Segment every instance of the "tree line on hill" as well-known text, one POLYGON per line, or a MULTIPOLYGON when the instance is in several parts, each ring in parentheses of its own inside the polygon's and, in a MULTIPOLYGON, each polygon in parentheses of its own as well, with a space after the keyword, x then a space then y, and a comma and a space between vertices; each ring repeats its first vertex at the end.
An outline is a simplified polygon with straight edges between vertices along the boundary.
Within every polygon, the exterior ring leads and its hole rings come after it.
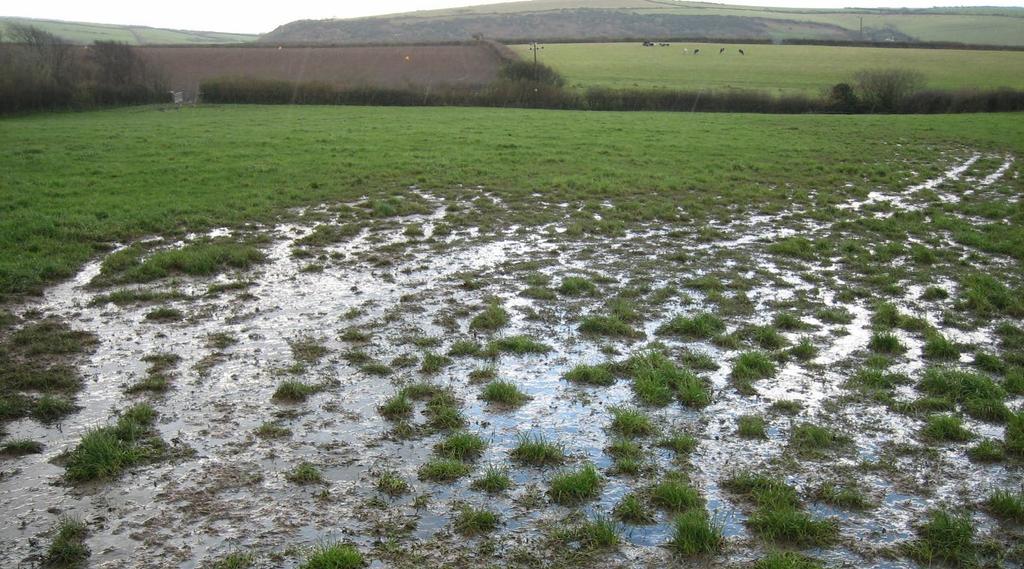
POLYGON ((7 43, 0 44, 0 113, 15 113, 54 109, 87 109, 105 106, 152 103, 168 101, 170 96, 158 71, 149 67, 132 47, 121 42, 98 41, 88 46, 74 46, 55 35, 31 26, 11 24, 6 29, 7 43))

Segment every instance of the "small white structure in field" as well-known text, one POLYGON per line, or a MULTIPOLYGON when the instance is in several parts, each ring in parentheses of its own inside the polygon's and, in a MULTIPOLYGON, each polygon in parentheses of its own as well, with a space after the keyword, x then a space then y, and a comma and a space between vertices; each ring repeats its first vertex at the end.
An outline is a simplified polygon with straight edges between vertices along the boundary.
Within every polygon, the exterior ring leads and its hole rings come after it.
POLYGON ((172 96, 173 103, 180 108, 184 101, 184 92, 179 90, 180 91, 169 91, 172 96))

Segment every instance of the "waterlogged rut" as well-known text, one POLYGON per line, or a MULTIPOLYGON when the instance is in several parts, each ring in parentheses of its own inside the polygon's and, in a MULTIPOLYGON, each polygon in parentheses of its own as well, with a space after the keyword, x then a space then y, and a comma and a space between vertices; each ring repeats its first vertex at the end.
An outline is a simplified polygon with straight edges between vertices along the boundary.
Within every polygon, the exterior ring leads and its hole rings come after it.
MULTIPOLYGON (((509 228, 493 233, 444 226, 450 201, 414 187, 409 192, 433 213, 394 216, 347 233, 344 238, 310 246, 317 231, 346 225, 336 208, 323 207, 279 226, 225 229, 176 242, 150 241, 144 254, 257 235, 265 263, 207 278, 175 276, 147 285, 100 286, 104 258, 20 311, 58 318, 99 338, 96 348, 80 367, 86 385, 76 398, 82 410, 51 426, 25 418, 5 425, 9 438, 40 440, 44 451, 0 462, 0 565, 41 562, 60 516, 79 518, 88 526, 89 567, 203 567, 232 552, 252 552, 257 567, 298 566, 311 545, 339 541, 353 544, 380 567, 566 562, 565 551, 589 555, 584 544, 557 531, 585 520, 610 518, 627 494, 649 497, 652 485, 681 472, 726 540, 720 552, 699 558, 710 567, 756 560, 773 547, 750 521, 756 509, 726 483, 740 473, 771 473, 794 489, 812 519, 835 519, 836 539, 801 549, 833 566, 913 567, 897 546, 916 539, 916 527, 934 507, 971 507, 979 534, 1009 544, 1019 532, 976 507, 990 489, 1020 486, 1020 460, 971 462, 966 450, 979 440, 1003 441, 1007 423, 966 415, 962 420, 974 441, 933 443, 922 438, 925 414, 907 411, 923 395, 917 382, 935 365, 978 372, 976 352, 998 352, 1000 313, 973 327, 950 319, 962 290, 961 266, 935 264, 929 277, 871 293, 846 270, 841 252, 789 251, 795 239, 826 238, 841 230, 796 210, 699 228, 653 224, 610 235, 578 234, 563 224, 509 228), (155 429, 168 446, 162 459, 138 465, 114 479, 72 485, 59 459, 91 429, 108 424, 117 411, 147 400, 159 413, 155 429), (389 420, 379 410, 399 389, 424 382, 451 394, 469 430, 487 443, 466 474, 449 482, 425 481, 421 470, 447 432, 428 428, 430 411, 418 402, 405 421, 389 420), (631 355, 658 353, 697 375, 712 397, 709 404, 644 405, 628 362, 631 355), (613 458, 612 408, 642 409, 658 433, 637 438, 642 454, 633 470, 613 458), (602 479, 598 493, 576 505, 560 505, 547 490, 557 471, 594 464, 602 479), (563 467, 532 467, 509 458, 527 434, 563 447, 563 467), (461 537, 453 521, 466 505, 498 513, 499 525, 490 537, 461 537), (133 392, 157 353, 177 355, 166 393, 133 392), (527 397, 519 406, 484 401, 482 389, 491 376, 514 383, 527 397), (599 386, 568 382, 565 376, 579 364, 610 366, 615 381, 599 386), (836 446, 804 450, 793 435, 810 424, 840 435, 836 446), (725 325, 712 333, 673 333, 673 320, 712 314, 725 325), (491 495, 473 486, 489 465, 508 473, 511 489, 491 495), (855 509, 821 497, 827 484, 856 487, 867 503, 855 509), (853 378, 872 368, 898 378, 887 392, 859 390, 853 378), (767 356, 773 370, 746 382, 736 365, 748 352, 767 356), (493 340, 526 336, 548 348, 527 353, 486 347, 493 340), (115 303, 102 299, 114 290, 169 293, 163 301, 115 303), (317 387, 304 401, 284 401, 274 393, 287 380, 317 387), (926 343, 937 334, 959 347, 939 363, 929 358, 926 343), (671 432, 694 437, 696 445, 688 455, 658 444, 671 432), (392 497, 377 488, 383 474, 403 478, 412 490, 392 497), (736 422, 749 415, 765 420, 764 435, 738 436, 736 422), (490 306, 500 306, 508 319, 491 328, 470 324, 490 306), (323 481, 298 485, 290 476, 302 462, 315 466, 323 481), (580 329, 587 317, 612 317, 626 328, 613 327, 580 329), (879 327, 882 299, 896 312, 894 325, 879 327), (445 356, 459 343, 479 345, 475 353, 445 356), (154 319, 156 306, 180 311, 178 318, 154 319), (922 301, 925 288, 941 288, 944 297, 922 301), (565 284, 573 276, 586 285, 577 290, 565 284), (874 344, 889 334, 892 350, 874 344)), ((895 194, 874 193, 836 209, 848 216, 885 216, 938 203, 956 205, 964 194, 1006 201, 1014 157, 999 157, 992 171, 975 171, 982 154, 968 152, 939 177, 895 194)), ((615 523, 622 542, 596 554, 607 565, 662 567, 672 561, 675 513, 654 504, 650 523, 615 523)), ((1012 262, 950 241, 943 247, 986 271, 1012 262)), ((1009 412, 1021 412, 1020 392, 1009 392, 1004 401, 1009 412)), ((501 201, 478 188, 464 191, 475 200, 501 201)), ((571 205, 538 202, 538 208, 573 210, 571 205)))

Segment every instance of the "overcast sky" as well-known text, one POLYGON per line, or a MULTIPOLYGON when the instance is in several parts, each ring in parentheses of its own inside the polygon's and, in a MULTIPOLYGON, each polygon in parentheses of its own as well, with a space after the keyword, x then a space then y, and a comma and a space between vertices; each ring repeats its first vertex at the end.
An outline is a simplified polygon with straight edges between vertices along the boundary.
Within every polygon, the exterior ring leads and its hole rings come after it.
MULTIPOLYGON (((159 2, 96 0, 36 0, 28 1, 6 0, 0 10, 0 16, 14 16, 102 23, 143 25, 167 28, 248 33, 260 33, 269 31, 281 24, 300 19, 344 18, 460 6, 498 3, 502 0, 367 0, 360 2, 341 0, 287 0, 268 5, 256 2, 183 0, 159 2)), ((735 4, 815 8, 870 7, 914 7, 983 5, 988 6, 1020 6, 1024 0, 949 0, 736 0, 735 4)))

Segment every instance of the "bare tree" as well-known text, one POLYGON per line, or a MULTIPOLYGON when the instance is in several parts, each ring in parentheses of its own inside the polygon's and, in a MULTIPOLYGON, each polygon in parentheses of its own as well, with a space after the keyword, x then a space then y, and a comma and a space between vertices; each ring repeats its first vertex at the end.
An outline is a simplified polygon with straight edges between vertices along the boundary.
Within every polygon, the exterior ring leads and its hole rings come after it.
POLYGON ((35 27, 14 23, 9 25, 8 33, 13 42, 25 46, 42 74, 59 84, 66 84, 73 81, 73 63, 71 46, 60 37, 35 27))
POLYGON ((109 41, 96 41, 90 48, 90 58, 96 66, 97 78, 102 83, 119 86, 141 81, 145 76, 144 63, 132 47, 125 43, 109 41))

